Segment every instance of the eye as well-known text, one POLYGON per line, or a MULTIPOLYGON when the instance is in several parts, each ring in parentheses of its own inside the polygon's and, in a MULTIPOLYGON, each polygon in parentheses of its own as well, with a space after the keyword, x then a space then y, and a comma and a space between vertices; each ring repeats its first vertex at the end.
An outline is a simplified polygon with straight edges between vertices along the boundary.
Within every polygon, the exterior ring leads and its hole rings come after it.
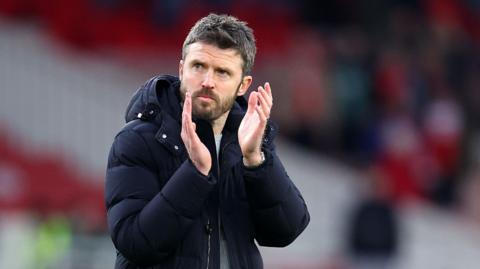
POLYGON ((196 70, 199 70, 203 68, 203 64, 199 63, 193 63, 192 68, 196 70))
POLYGON ((230 73, 226 70, 222 69, 218 69, 217 72, 218 73, 220 77, 222 77, 226 78, 230 76, 230 73))

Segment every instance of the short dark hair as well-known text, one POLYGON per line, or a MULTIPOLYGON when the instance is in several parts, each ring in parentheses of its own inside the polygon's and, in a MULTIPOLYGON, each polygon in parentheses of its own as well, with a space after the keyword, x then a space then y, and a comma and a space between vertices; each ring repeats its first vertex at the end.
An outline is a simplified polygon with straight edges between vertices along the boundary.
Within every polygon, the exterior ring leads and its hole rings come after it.
POLYGON ((192 27, 183 44, 182 53, 182 59, 185 59, 188 46, 193 43, 199 42, 203 42, 207 44, 214 45, 221 49, 234 49, 239 52, 243 60, 243 74, 249 74, 252 70, 254 62, 256 51, 255 39, 251 28, 247 26, 247 23, 239 20, 235 17, 227 15, 218 15, 212 13, 196 22, 196 24, 192 27))

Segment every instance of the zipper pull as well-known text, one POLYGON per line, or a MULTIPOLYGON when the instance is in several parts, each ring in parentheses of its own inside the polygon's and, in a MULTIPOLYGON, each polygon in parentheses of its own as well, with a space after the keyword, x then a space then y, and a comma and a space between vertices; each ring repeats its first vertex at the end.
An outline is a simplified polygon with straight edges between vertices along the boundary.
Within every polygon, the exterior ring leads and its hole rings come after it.
POLYGON ((209 223, 207 223, 205 227, 206 231, 206 232, 208 235, 212 234, 213 230, 213 228, 211 224, 209 223))

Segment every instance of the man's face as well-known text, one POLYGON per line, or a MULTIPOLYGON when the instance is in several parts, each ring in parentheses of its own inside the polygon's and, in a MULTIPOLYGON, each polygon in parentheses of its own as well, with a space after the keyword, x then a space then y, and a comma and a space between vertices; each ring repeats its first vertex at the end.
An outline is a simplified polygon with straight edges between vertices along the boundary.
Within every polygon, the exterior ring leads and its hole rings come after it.
POLYGON ((191 93, 192 99, 192 114, 197 117, 211 122, 217 119, 229 111, 233 105, 236 97, 244 94, 251 82, 251 76, 242 77, 242 69, 243 61, 239 53, 233 49, 221 49, 213 45, 198 42, 189 45, 185 59, 180 61, 179 70, 179 75, 181 82, 180 89, 183 100, 187 91, 191 93))

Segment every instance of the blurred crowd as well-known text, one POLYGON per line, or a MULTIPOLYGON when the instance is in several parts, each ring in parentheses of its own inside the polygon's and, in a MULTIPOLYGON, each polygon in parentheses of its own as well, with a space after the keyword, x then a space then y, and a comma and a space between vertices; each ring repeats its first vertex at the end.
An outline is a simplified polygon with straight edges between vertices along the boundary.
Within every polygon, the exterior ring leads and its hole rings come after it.
POLYGON ((287 120, 281 123, 288 128, 287 135, 305 146, 330 154, 361 168, 365 168, 381 182, 382 187, 393 201, 400 202, 413 199, 428 200, 443 206, 450 206, 454 204, 459 182, 474 160, 472 144, 479 126, 478 118, 480 106, 480 57, 478 49, 480 42, 480 1, 443 1, 341 1, 325 4, 314 3, 306 9, 305 17, 313 28, 301 37, 299 42, 295 42, 289 62, 302 67, 291 72, 291 84, 288 101, 291 109, 287 120), (314 16, 318 8, 325 16, 314 16))
POLYGON ((478 197, 480 182, 478 150, 480 103, 480 1, 427 1, 338 1, 321 4, 313 1, 303 9, 303 16, 311 27, 298 35, 291 48, 284 77, 290 78, 289 87, 285 89, 284 107, 278 116, 287 136, 305 147, 325 153, 365 171, 365 184, 369 184, 369 194, 354 207, 349 220, 350 230, 348 235, 349 251, 358 259, 354 263, 361 268, 391 268, 391 259, 398 252, 401 226, 396 209, 398 205, 421 202, 463 213, 479 221, 478 197), (370 257, 365 264, 361 257, 370 257))

